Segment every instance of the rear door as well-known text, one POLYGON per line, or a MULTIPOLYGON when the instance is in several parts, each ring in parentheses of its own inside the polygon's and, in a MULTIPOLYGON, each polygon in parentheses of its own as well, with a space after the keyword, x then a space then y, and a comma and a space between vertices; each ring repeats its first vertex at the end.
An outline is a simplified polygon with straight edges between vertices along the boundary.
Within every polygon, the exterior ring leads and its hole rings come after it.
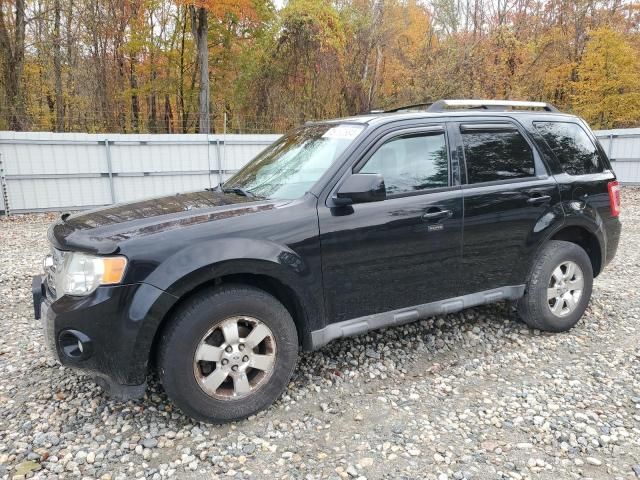
POLYGON ((462 265, 464 278, 465 290, 470 293, 506 286, 524 284, 538 242, 555 219, 563 214, 559 204, 559 192, 556 182, 549 174, 536 149, 520 125, 506 116, 498 119, 461 121, 451 124, 452 133, 458 140, 464 162, 462 191, 464 208, 462 265))

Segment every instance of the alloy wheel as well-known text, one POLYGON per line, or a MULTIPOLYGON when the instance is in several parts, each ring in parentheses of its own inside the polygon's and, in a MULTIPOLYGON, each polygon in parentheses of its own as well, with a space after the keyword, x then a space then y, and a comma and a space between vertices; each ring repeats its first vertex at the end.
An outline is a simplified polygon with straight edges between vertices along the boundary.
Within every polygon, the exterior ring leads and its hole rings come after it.
POLYGON ((207 394, 217 399, 234 400, 253 393, 267 382, 273 373, 276 357, 276 343, 272 331, 259 319, 246 316, 229 317, 212 327, 203 337, 199 343, 194 356, 194 374, 201 389, 207 394))
POLYGON ((582 294, 584 283, 584 278, 582 270, 579 265, 572 261, 565 261, 555 268, 550 278, 547 290, 547 295, 548 305, 552 313, 559 317, 564 317, 570 314, 576 309, 582 294))

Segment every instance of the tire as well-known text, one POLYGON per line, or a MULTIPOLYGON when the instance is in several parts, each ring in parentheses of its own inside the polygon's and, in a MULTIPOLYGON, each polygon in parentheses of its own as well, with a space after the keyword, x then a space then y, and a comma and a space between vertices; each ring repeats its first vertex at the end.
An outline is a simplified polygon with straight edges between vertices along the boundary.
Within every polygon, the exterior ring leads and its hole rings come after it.
POLYGON ((270 294, 251 286, 230 285, 201 291, 179 308, 161 337, 158 359, 159 378, 169 398, 187 415, 197 420, 210 423, 223 423, 243 419, 270 406, 285 390, 293 373, 298 354, 298 339, 295 324, 287 309, 270 294), (264 334, 264 339, 256 342, 264 334))
POLYGON ((539 253, 534 263, 527 285, 525 295, 518 301, 518 313, 522 320, 530 327, 544 331, 555 332, 562 332, 571 329, 580 319, 585 311, 591 296, 593 283, 593 273, 591 261, 584 249, 574 243, 554 240, 547 243, 539 253), (582 279, 582 289, 576 301, 576 293, 580 285, 579 278, 580 272, 582 279), (566 279, 573 272, 572 279, 566 279))

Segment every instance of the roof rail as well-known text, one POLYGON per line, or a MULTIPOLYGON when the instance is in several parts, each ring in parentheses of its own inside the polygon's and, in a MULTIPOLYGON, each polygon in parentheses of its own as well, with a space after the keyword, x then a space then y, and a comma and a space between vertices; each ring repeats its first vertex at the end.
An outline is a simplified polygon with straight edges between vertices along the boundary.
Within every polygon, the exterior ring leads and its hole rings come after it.
MULTIPOLYGON (((402 106, 384 110, 382 113, 390 113, 413 110, 428 110, 433 103, 429 102, 427 103, 421 103, 402 106)), ((374 112, 378 113, 377 111, 374 112)))
POLYGON ((466 107, 489 110, 499 110, 513 108, 540 108, 550 112, 556 112, 560 111, 556 107, 549 103, 544 102, 530 101, 495 100, 455 99, 457 100, 439 100, 430 105, 427 109, 428 112, 442 112, 448 107, 466 107))

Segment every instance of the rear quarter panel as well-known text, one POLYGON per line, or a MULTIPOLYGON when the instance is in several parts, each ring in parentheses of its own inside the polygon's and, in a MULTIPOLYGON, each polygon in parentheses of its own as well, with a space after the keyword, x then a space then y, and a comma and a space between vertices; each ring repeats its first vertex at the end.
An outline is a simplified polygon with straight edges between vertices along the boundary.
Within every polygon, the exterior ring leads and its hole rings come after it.
POLYGON ((562 116, 558 118, 552 118, 542 115, 528 117, 526 125, 550 171, 557 180, 563 209, 565 213, 565 221, 563 226, 579 226, 585 228, 596 236, 600 244, 603 268, 615 256, 621 231, 621 225, 620 220, 612 215, 610 205, 608 189, 608 183, 617 179, 604 150, 586 122, 576 117, 570 116, 562 116), (572 122, 581 126, 596 146, 601 160, 605 168, 604 172, 584 175, 570 175, 565 172, 550 148, 533 124, 536 121, 549 121, 552 120, 572 122))

